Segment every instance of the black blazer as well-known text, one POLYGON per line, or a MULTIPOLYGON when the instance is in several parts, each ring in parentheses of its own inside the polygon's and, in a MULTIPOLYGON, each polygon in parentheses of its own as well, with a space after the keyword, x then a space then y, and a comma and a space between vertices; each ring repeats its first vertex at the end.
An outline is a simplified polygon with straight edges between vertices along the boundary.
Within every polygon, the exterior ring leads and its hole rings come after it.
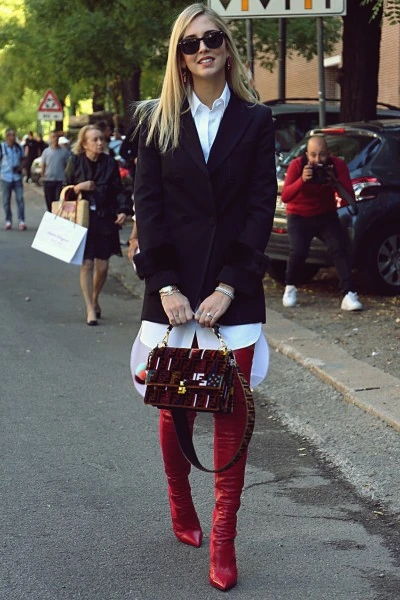
POLYGON ((139 150, 134 196, 140 252, 135 258, 138 276, 146 280, 146 289, 141 319, 162 323, 169 323, 160 301, 158 291, 162 286, 176 284, 188 298, 193 309, 222 282, 235 287, 235 299, 219 322, 228 325, 265 322, 265 301, 262 281, 269 260, 264 252, 270 236, 275 208, 277 190, 274 147, 274 131, 270 108, 263 105, 253 105, 240 100, 232 93, 210 153, 208 163, 205 162, 195 124, 189 109, 181 117, 181 140, 178 149, 161 154, 154 143, 145 145, 146 130, 140 131, 139 150))
POLYGON ((118 213, 132 214, 132 202, 123 186, 119 172, 118 165, 114 158, 102 152, 98 158, 95 172, 93 173, 91 164, 85 154, 73 155, 69 158, 65 171, 65 178, 64 185, 75 185, 84 181, 91 180, 95 181, 96 187, 94 191, 87 191, 83 192, 82 197, 90 201, 92 198, 96 205, 96 213, 98 217, 107 217, 112 223, 118 213))

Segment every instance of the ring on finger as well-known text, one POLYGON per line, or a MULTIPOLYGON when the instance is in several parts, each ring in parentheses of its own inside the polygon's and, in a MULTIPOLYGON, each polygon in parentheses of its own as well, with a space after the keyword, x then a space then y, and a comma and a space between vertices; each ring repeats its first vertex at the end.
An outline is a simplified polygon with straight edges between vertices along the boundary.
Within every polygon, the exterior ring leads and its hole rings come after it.
POLYGON ((207 312, 206 315, 207 318, 213 318, 213 314, 209 312, 207 312))

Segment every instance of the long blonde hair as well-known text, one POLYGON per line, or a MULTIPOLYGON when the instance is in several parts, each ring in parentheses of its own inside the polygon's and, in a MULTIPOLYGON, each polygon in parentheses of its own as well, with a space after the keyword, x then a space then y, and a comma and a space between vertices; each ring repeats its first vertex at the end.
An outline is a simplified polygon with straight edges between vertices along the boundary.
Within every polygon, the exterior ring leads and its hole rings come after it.
POLYGON ((168 57, 160 98, 139 103, 135 114, 141 122, 146 121, 148 125, 147 145, 154 138, 157 142, 161 152, 176 148, 179 144, 180 128, 180 119, 182 112, 182 107, 185 99, 192 89, 192 83, 191 76, 187 77, 187 83, 183 81, 181 70, 181 58, 178 43, 183 38, 185 30, 196 17, 204 15, 210 18, 218 29, 224 32, 227 51, 230 58, 230 69, 226 71, 227 83, 234 93, 242 100, 254 103, 259 103, 251 89, 245 85, 248 78, 237 49, 230 32, 222 18, 215 11, 201 3, 196 3, 189 6, 180 13, 173 26, 169 44, 168 57))
POLYGON ((75 143, 72 148, 73 153, 77 155, 85 153, 85 149, 83 145, 86 140, 88 132, 93 130, 97 130, 102 133, 98 126, 94 125, 86 125, 80 129, 77 139, 75 143))

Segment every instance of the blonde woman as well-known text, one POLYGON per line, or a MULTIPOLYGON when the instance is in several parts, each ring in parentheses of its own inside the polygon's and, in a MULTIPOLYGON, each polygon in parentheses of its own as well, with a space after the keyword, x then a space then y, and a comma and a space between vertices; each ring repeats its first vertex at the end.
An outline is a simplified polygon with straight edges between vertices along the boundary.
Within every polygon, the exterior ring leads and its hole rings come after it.
POLYGON ((75 195, 82 193, 83 198, 89 201, 89 212, 90 218, 87 239, 84 254, 84 259, 80 273, 80 283, 87 311, 87 325, 94 326, 98 324, 98 320, 101 316, 101 309, 99 303, 99 295, 107 278, 109 258, 113 254, 121 256, 121 251, 119 239, 119 227, 125 222, 126 216, 132 212, 131 203, 124 192, 119 173, 118 166, 114 158, 104 153, 104 138, 102 132, 95 126, 87 125, 80 130, 77 141, 74 147, 74 153, 69 160, 65 170, 65 185, 73 185, 75 195))
MULTIPOLYGON (((139 106, 141 122, 138 159, 134 195, 140 252, 134 255, 138 276, 145 280, 146 288, 142 313, 142 325, 132 351, 133 370, 142 350, 152 348, 162 338, 168 324, 174 325, 169 345, 187 347, 196 344, 201 348, 218 348, 218 343, 211 328, 217 323, 228 346, 233 349, 240 368, 249 381, 258 361, 262 363, 258 382, 265 374, 268 360, 267 347, 261 326, 265 319, 265 304, 262 280, 267 266, 267 258, 264 253, 271 232, 276 198, 276 186, 273 125, 270 110, 258 102, 247 85, 247 75, 227 26, 214 11, 198 3, 187 7, 176 19, 171 36, 165 76, 160 99, 139 106)), ((236 522, 244 480, 246 460, 245 455, 232 469, 215 475, 215 505, 211 530, 209 582, 222 591, 236 586, 237 574, 234 541, 236 534, 236 522)), ((180 451, 170 411, 160 410, 160 441, 167 479, 173 531, 181 542, 197 547, 202 544, 202 529, 193 503, 189 481, 190 466, 180 451)), ((229 415, 215 415, 214 420, 214 468, 222 466, 233 456, 242 436, 245 423, 245 406, 240 387, 236 381, 234 412, 229 415)), ((190 421, 192 428, 197 413, 191 412, 190 421)), ((131 243, 136 247, 135 232, 131 243)))

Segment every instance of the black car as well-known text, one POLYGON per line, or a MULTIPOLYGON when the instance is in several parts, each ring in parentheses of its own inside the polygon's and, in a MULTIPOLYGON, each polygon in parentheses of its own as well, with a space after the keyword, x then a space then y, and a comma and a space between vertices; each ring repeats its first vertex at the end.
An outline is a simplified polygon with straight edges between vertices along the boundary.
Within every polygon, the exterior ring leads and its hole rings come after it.
MULTIPOLYGON (((291 161, 305 152, 308 139, 311 135, 324 134, 331 153, 343 159, 349 168, 357 203, 358 211, 354 211, 345 200, 337 196, 338 213, 348 244, 349 253, 353 267, 362 270, 369 284, 377 293, 391 295, 400 294, 400 119, 364 123, 352 123, 333 125, 323 129, 314 129, 280 161, 277 168, 278 186, 277 206, 273 230, 267 251, 271 259, 269 274, 276 279, 283 282, 289 246, 285 206, 280 199, 280 193, 288 166, 291 161)), ((332 262, 322 242, 315 238, 311 244, 310 253, 302 277, 303 282, 309 281, 321 267, 331 266, 332 262)))
MULTIPOLYGON (((309 130, 319 127, 319 107, 318 100, 309 98, 303 99, 297 98, 282 100, 274 100, 266 101, 265 104, 271 108, 273 117, 275 121, 275 146, 277 154, 284 154, 290 151, 296 143, 300 142, 309 130)), ((340 118, 340 105, 338 101, 331 100, 327 100, 325 108, 325 122, 326 126, 337 123, 340 118)), ((378 104, 377 109, 377 118, 380 120, 387 119, 400 118, 400 109, 390 105, 378 104)))

